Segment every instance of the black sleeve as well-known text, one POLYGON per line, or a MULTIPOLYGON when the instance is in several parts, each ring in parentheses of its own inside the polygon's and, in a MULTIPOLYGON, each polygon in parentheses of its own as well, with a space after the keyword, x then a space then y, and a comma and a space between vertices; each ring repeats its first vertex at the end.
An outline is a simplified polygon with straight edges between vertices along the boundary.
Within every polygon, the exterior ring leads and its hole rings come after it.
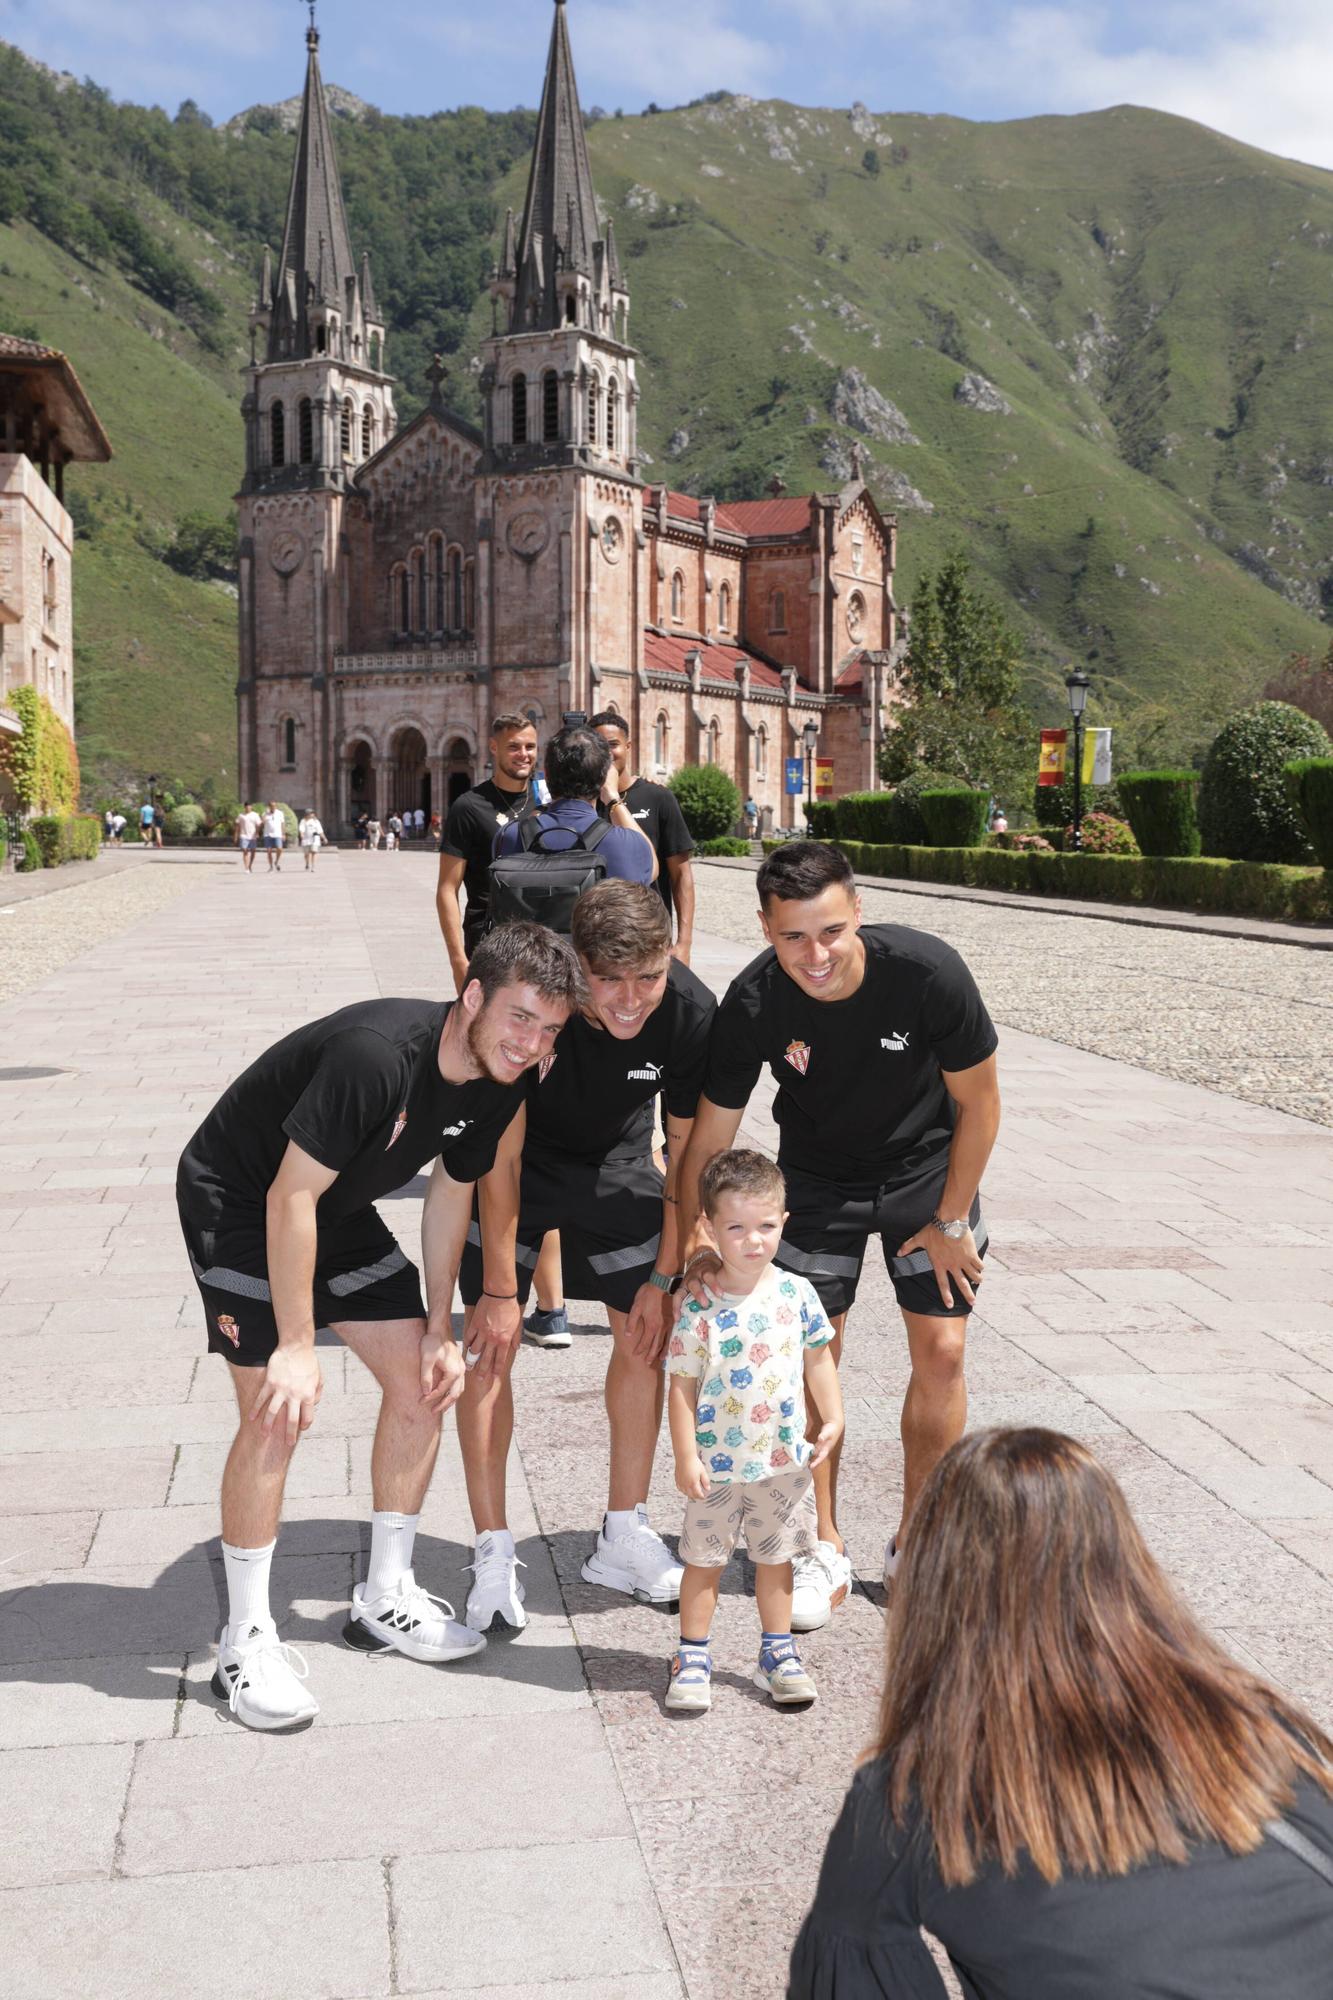
POLYGON ((760 1077, 765 1057, 756 1032, 757 1022, 733 983, 718 1009, 714 1023, 703 1094, 720 1108, 744 1109, 760 1077))
POLYGON ((669 1059, 665 1095, 668 1115, 683 1119, 694 1119, 707 1074, 713 1026, 717 1013, 717 1004, 706 992, 697 1000, 683 1000, 669 1059))
POLYGON ((959 955, 951 951, 939 963, 926 986, 923 1004, 923 1016, 929 1044, 943 1071, 965 1071, 985 1061, 998 1048, 998 1036, 970 971, 959 955))
POLYGON ((357 1027, 332 1036, 325 1045, 314 1074, 282 1124, 286 1135, 320 1164, 339 1173, 353 1159, 372 1133, 394 1114, 402 1088, 402 1063, 394 1047, 375 1031, 357 1027))
POLYGON ((659 822, 658 852, 660 858, 664 860, 692 853, 696 844, 687 826, 679 803, 674 793, 665 787, 659 822))
POLYGON ((475 811, 469 804, 468 794, 463 794, 455 803, 448 814, 440 844, 439 852, 464 860, 470 859, 477 844, 478 834, 475 811))
POLYGON ((490 1117, 478 1121, 442 1156, 445 1169, 454 1181, 473 1182, 489 1172, 494 1163, 500 1141, 525 1101, 525 1090, 521 1083, 509 1091, 490 1117))
POLYGON ((920 1932, 910 1830, 893 1825, 883 1796, 883 1767, 874 1763, 857 1774, 828 1842, 814 1902, 803 1924, 792 1953, 788 2000, 943 2000, 947 1990, 920 1932))

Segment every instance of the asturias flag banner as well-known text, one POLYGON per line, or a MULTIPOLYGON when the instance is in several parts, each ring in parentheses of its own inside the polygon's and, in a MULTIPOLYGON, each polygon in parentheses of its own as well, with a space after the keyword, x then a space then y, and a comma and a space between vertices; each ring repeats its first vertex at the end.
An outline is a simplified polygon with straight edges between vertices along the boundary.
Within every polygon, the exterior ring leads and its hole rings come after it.
POLYGON ((1041 732, 1038 785, 1045 787, 1061 785, 1066 765, 1067 731, 1063 729, 1046 729, 1041 732))

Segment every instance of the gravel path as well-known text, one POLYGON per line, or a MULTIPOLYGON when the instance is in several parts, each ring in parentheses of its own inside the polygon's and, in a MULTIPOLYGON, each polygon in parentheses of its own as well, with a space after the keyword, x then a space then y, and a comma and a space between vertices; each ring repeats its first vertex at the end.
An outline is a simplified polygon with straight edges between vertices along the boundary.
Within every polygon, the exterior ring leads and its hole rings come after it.
MULTIPOLYGON (((1333 1125, 1333 970, 1323 956, 1278 945, 1160 930, 865 888, 862 904, 866 920, 897 922, 942 936, 966 957, 996 1022, 1325 1125, 1333 1125)), ((760 947, 753 873, 748 870, 701 863, 696 869, 698 928, 760 947)))
POLYGON ((93 946, 111 938, 176 899, 199 878, 189 867, 155 867, 150 864, 141 873, 119 872, 52 894, 0 906, 0 1000, 12 998, 30 989, 93 946))

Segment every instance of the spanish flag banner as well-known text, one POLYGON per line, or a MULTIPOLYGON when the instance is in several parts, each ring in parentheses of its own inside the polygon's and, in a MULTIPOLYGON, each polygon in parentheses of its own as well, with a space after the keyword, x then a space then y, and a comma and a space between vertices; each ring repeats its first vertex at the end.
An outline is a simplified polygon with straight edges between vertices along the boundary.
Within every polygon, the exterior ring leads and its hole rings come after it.
POLYGON ((1040 787, 1057 787, 1061 784, 1066 767, 1067 731, 1063 729, 1046 729, 1041 731, 1038 783, 1040 787))
POLYGON ((1087 785, 1109 785, 1112 781, 1111 732, 1110 728, 1095 728, 1087 731, 1084 738, 1082 766, 1082 782, 1087 785))

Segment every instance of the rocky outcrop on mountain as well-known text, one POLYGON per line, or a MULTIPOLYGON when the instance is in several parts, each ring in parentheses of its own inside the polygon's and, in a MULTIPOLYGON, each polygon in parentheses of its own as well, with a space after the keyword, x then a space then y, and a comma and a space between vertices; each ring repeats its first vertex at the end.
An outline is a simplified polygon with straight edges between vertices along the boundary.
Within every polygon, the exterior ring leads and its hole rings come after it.
POLYGON ((970 371, 961 378, 954 390, 955 400, 981 412, 1012 415, 1012 406, 996 386, 980 373, 970 371))
POLYGON ((837 375, 830 392, 828 411, 837 423, 886 443, 917 445, 919 441, 902 412, 875 388, 860 369, 848 366, 837 375))

